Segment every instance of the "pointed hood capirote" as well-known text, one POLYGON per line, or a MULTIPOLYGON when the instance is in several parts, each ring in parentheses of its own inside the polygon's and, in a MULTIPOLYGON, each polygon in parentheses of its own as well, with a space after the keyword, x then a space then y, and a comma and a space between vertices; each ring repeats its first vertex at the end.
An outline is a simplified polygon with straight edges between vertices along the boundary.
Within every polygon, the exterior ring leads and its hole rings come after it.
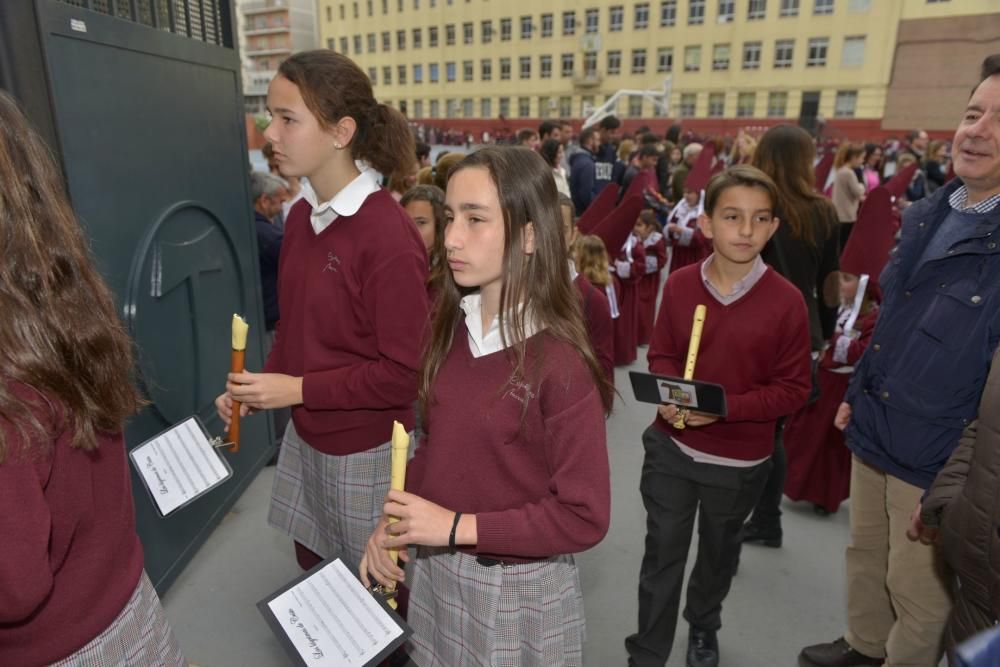
POLYGON ((828 152, 820 159, 815 168, 815 189, 822 194, 826 188, 827 182, 834 162, 835 156, 833 152, 828 152))
POLYGON ((715 150, 714 143, 710 142, 705 144, 695 163, 692 167, 688 175, 684 185, 684 190, 700 191, 705 189, 709 181, 714 174, 713 168, 714 164, 715 150))
POLYGON ((588 234, 613 210, 619 191, 619 186, 615 183, 610 183, 604 187, 587 208, 579 217, 577 221, 577 227, 581 234, 588 234))
POLYGON ((918 163, 913 163, 897 173, 883 186, 894 199, 898 199, 904 195, 919 167, 918 163))
POLYGON ((611 258, 615 258, 628 238, 640 213, 646 205, 644 198, 638 195, 631 195, 594 227, 591 233, 601 238, 605 245, 611 258))
POLYGON ((840 270, 858 276, 866 274, 870 276, 870 289, 878 288, 878 278, 889 258, 890 252, 894 246, 897 226, 894 216, 892 197, 886 187, 879 187, 870 192, 860 210, 849 239, 840 257, 840 270))

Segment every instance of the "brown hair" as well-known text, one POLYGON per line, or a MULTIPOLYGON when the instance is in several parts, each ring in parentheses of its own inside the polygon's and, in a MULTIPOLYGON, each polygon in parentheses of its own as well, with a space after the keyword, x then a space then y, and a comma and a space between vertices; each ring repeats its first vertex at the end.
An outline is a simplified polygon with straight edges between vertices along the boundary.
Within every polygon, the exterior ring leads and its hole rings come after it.
POLYGON ((618 149, 618 158, 622 161, 628 161, 635 147, 635 141, 631 139, 623 139, 620 143, 618 149))
POLYGON ((637 218, 645 225, 652 228, 654 232, 658 232, 662 233, 663 227, 659 220, 657 219, 655 211, 651 209, 643 209, 637 218))
POLYGON ((279 65, 278 74, 297 86, 306 105, 323 127, 330 127, 346 116, 355 120, 357 129, 351 142, 351 152, 354 159, 362 160, 387 177, 400 173, 406 175, 411 173, 416 157, 414 137, 404 116, 397 110, 376 101, 368 76, 349 58, 333 51, 324 49, 300 52, 289 57, 279 65))
MULTIPOLYGON (((50 152, 10 95, 0 90, 0 245, 3 249, 0 276, 0 417, 11 423, 29 445, 24 454, 41 451, 43 442, 54 440, 63 429, 71 436, 71 446, 87 450, 97 449, 99 434, 120 432, 126 418, 135 413, 142 403, 129 377, 132 366, 132 343, 118 317, 111 293, 95 268, 88 246, 70 206, 59 171, 50 152), (39 405, 51 405, 54 428, 48 432, 34 412, 39 405), (30 404, 13 387, 17 383, 39 393, 41 401, 30 404)), ((0 463, 8 456, 10 444, 0 429, 0 463)))
POLYGON ((433 184, 443 191, 446 191, 449 176, 452 168, 464 159, 465 155, 461 153, 448 153, 438 159, 433 169, 433 184))
POLYGON ((429 166, 420 169, 417 174, 417 185, 433 185, 433 167, 429 166))
POLYGON ((766 173, 755 167, 747 165, 736 165, 714 176, 709 182, 706 189, 704 207, 706 215, 711 216, 723 192, 733 187, 741 186, 763 190, 768 196, 771 202, 772 210, 776 209, 778 201, 778 189, 774 182, 766 173))
POLYGON ((387 188, 390 192, 394 192, 400 195, 404 194, 409 188, 407 181, 412 179, 415 184, 416 180, 416 171, 412 171, 408 173, 397 172, 388 178, 387 188))
POLYGON ((854 159, 863 154, 865 149, 862 144, 851 142, 844 142, 839 147, 835 157, 833 167, 837 169, 848 164, 854 159))
POLYGON ((814 165, 815 149, 812 139, 806 131, 799 127, 781 123, 768 129, 760 139, 754 152, 752 165, 767 174, 778 188, 779 198, 775 203, 781 223, 787 226, 792 238, 803 240, 814 247, 818 245, 817 238, 826 239, 833 231, 837 216, 830 200, 815 191, 815 174, 814 165))
POLYGON ((896 161, 897 171, 900 171, 911 164, 917 163, 918 159, 911 153, 905 152, 899 154, 896 161))
POLYGON ((577 241, 574 259, 577 271, 593 284, 603 287, 607 286, 611 281, 609 270, 609 257, 603 240, 597 235, 582 235, 577 241))
POLYGON ((435 234, 434 243, 431 249, 429 259, 430 272, 426 284, 432 286, 439 285, 447 271, 444 243, 444 233, 446 221, 444 207, 444 192, 439 188, 433 185, 418 185, 409 189, 402 197, 399 203, 404 208, 412 201, 424 201, 431 205, 433 213, 435 234))
POLYGON ((925 154, 925 160, 935 160, 934 155, 942 148, 946 147, 947 143, 945 141, 937 140, 929 142, 927 150, 925 154))
MULTIPOLYGON (((535 151, 521 147, 487 147, 468 155, 450 171, 451 175, 463 169, 478 168, 486 170, 497 189, 504 227, 504 250, 500 306, 498 315, 501 338, 515 361, 515 374, 525 376, 528 318, 532 318, 534 328, 549 337, 566 342, 576 349, 591 372, 607 412, 612 408, 613 389, 606 379, 598 362, 584 324, 580 296, 570 279, 557 190, 549 168, 535 151), (525 229, 530 222, 533 228, 534 252, 528 255, 518 250, 524 242, 525 229)), ((449 271, 442 282, 418 384, 422 412, 426 416, 436 375, 453 344, 465 344, 465 340, 453 341, 456 327, 461 318, 460 298, 471 290, 459 288, 449 271)), ((536 367, 539 359, 532 359, 532 368, 536 367)))

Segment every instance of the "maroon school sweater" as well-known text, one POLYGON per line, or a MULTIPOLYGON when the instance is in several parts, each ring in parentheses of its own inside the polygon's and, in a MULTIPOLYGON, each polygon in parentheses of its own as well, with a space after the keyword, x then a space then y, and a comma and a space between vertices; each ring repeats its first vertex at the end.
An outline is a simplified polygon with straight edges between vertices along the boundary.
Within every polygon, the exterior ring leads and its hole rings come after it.
MULTIPOLYGON (((0 417, 0 427, 7 439, 8 455, 0 467, 0 665, 27 667, 50 664, 79 650, 108 627, 130 599, 143 569, 143 551, 135 531, 134 509, 122 434, 101 436, 98 450, 89 453, 69 446, 69 434, 63 433, 54 443, 46 442, 31 458, 25 454, 23 441, 10 421, 0 417)), ((54 416, 33 391, 15 386, 15 393, 39 407, 31 411, 45 427, 53 426, 54 416)))
POLYGON ((576 349, 541 332, 529 338, 525 377, 515 377, 513 356, 508 349, 476 358, 470 352, 464 319, 456 328, 453 346, 434 380, 425 438, 408 466, 407 490, 446 508, 477 516, 478 544, 467 551, 511 561, 535 559, 582 551, 595 545, 605 536, 610 520, 610 483, 604 411, 592 376, 576 349))
POLYGON ((293 206, 286 222, 279 264, 278 293, 280 314, 275 343, 265 365, 265 371, 303 377, 303 403, 291 409, 297 433, 314 448, 327 454, 344 455, 370 449, 390 439, 393 420, 401 421, 408 430, 413 429, 413 414, 422 338, 428 319, 427 257, 418 231, 398 204, 384 189, 371 194, 354 216, 340 216, 317 236, 310 222, 311 207, 304 199, 293 206))
POLYGON ((770 267, 746 295, 728 305, 720 304, 703 284, 700 262, 672 273, 666 284, 648 355, 650 371, 656 374, 683 377, 694 311, 697 304, 705 304, 707 311, 694 376, 697 380, 721 384, 726 390, 728 413, 726 418, 708 426, 678 430, 657 415, 654 425, 661 431, 680 440, 687 446, 706 453, 741 460, 762 459, 772 454, 775 422, 779 417, 791 415, 806 404, 811 388, 811 349, 807 310, 800 291, 770 267))
POLYGON ((581 294, 585 322, 595 355, 608 381, 614 386, 614 353, 613 322, 607 297, 604 291, 598 289, 583 274, 578 274, 574 280, 574 284, 581 294))

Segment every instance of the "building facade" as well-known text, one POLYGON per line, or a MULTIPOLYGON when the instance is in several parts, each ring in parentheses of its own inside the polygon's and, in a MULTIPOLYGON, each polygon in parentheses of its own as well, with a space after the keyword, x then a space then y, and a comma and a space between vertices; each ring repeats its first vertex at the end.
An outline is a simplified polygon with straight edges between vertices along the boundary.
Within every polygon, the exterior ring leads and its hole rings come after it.
POLYGON ((238 17, 245 105, 248 113, 259 113, 264 110, 268 83, 275 75, 279 63, 293 53, 318 47, 317 36, 316 5, 315 0, 236 0, 236 10, 238 17))
MULTIPOLYGON (((619 89, 670 89, 668 116, 693 126, 717 129, 794 120, 810 126, 819 121, 851 131, 892 130, 883 126, 896 71, 921 72, 920 62, 934 57, 941 84, 974 83, 975 71, 947 71, 956 49, 967 51, 971 59, 1000 50, 1000 14, 997 0, 593 0, 497 1, 482 0, 319 0, 320 44, 351 56, 369 74, 379 98, 405 111, 414 121, 487 129, 506 123, 520 128, 550 117, 580 120, 619 89), (900 35, 923 38, 924 52, 906 51, 916 61, 898 62, 900 35), (953 32, 976 25, 985 38, 965 46, 952 40, 953 32)), ((656 126, 662 111, 648 99, 630 97, 619 100, 618 116, 656 126)), ((929 118, 949 118, 940 129, 953 128, 955 115, 940 112, 955 100, 934 98, 924 79, 919 86, 929 118)), ((909 105, 909 112, 893 116, 912 125, 925 118, 909 105)))

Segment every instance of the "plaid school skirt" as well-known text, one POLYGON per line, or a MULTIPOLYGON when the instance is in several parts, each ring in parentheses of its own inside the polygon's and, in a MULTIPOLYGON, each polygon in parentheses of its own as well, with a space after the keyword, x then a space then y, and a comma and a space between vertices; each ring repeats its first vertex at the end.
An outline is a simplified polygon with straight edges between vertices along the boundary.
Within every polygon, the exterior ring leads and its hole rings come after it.
POLYGON ((385 443, 371 450, 342 456, 329 455, 316 450, 298 436, 293 422, 289 422, 285 432, 275 472, 267 523, 325 559, 340 557, 351 572, 357 572, 368 540, 382 514, 385 497, 390 487, 391 465, 391 443, 385 443))
POLYGON ((526 564, 484 566, 472 555, 440 548, 418 547, 416 557, 406 567, 411 576, 408 622, 414 630, 409 646, 409 653, 415 663, 423 667, 483 666, 490 667, 530 667, 579 666, 583 664, 582 651, 586 633, 579 574, 572 556, 566 555, 526 564))
POLYGON ((126 605, 107 629, 81 649, 59 662, 53 663, 52 667, 187 667, 187 663, 167 619, 156 592, 144 570, 135 589, 126 605))

